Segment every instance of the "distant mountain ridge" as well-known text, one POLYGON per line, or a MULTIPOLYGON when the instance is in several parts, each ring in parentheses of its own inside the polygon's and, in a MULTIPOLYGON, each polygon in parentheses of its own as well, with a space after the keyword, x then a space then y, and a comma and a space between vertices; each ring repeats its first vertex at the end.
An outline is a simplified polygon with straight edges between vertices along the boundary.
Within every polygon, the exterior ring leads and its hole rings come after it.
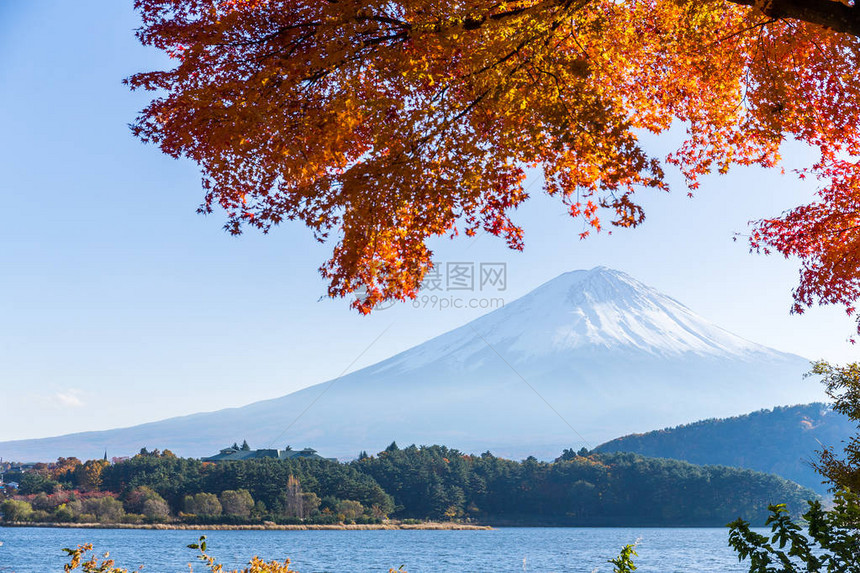
POLYGON ((671 428, 621 437, 596 447, 596 453, 631 452, 650 457, 675 459, 703 465, 714 464, 745 468, 779 475, 821 493, 826 491, 826 485, 822 485, 822 479, 808 463, 816 458, 815 452, 826 446, 839 447, 840 443, 856 432, 856 424, 847 417, 831 410, 824 402, 786 407, 780 407, 725 419, 711 419, 671 428))
POLYGON ((170 449, 187 457, 210 455, 234 441, 246 439, 255 447, 312 446, 325 456, 352 458, 361 450, 378 451, 394 440, 402 444, 450 444, 471 453, 489 450, 506 457, 534 455, 552 460, 566 447, 590 447, 620 435, 690 422, 698 419, 736 415, 754 409, 822 400, 824 394, 816 384, 801 379, 809 363, 799 356, 782 353, 738 337, 700 317, 675 300, 621 272, 601 267, 565 273, 501 308, 381 362, 332 381, 247 406, 169 419, 129 428, 0 443, 0 456, 9 459, 51 459, 61 455, 87 457, 130 454, 144 446, 170 449))

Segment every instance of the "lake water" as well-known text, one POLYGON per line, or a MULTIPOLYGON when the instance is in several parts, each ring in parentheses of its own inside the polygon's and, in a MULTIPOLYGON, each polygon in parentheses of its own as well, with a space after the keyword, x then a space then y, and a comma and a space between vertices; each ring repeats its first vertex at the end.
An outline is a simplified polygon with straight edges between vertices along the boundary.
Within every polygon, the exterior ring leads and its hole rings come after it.
MULTIPOLYGON (((488 531, 370 530, 366 531, 194 531, 52 529, 44 528, 0 528, 0 571, 22 573, 62 572, 65 559, 60 549, 89 542, 100 554, 108 550, 119 566, 134 570, 142 564, 144 573, 171 573, 188 572, 188 563, 195 562, 194 551, 185 547, 202 534, 208 535, 209 553, 231 569, 242 566, 255 554, 267 559, 292 559, 291 568, 301 573, 382 573, 402 565, 410 573, 493 573, 530 571, 544 573, 613 571, 607 560, 617 555, 622 546, 639 539, 637 573, 748 572, 727 545, 728 530, 724 528, 504 528, 488 531)), ((193 571, 204 570, 196 564, 193 571)))

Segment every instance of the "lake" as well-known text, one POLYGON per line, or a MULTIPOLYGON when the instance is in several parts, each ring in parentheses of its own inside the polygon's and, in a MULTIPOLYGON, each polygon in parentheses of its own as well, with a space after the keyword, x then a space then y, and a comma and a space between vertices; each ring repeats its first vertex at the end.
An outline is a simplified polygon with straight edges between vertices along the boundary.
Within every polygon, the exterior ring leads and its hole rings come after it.
MULTIPOLYGON (((543 573, 582 572, 612 572, 612 566, 605 561, 615 556, 623 545, 639 540, 636 573, 748 572, 727 545, 727 528, 504 528, 488 531, 366 530, 352 531, 223 531, 0 528, 0 572, 33 573, 61 572, 66 561, 60 549, 90 542, 100 554, 108 550, 119 566, 133 570, 144 564, 143 572, 160 573, 187 572, 196 552, 186 547, 202 534, 208 535, 209 553, 231 569, 242 566, 255 554, 267 559, 291 558, 291 568, 302 573, 382 573, 402 565, 410 573, 464 573, 533 571, 543 573)), ((194 571, 204 571, 195 564, 194 571)))

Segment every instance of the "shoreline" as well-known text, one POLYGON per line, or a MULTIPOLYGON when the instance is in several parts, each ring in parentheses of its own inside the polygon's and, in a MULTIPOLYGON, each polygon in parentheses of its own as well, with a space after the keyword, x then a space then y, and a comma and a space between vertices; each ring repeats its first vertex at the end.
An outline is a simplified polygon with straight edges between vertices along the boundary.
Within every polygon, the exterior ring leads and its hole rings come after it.
POLYGON ((303 524, 289 525, 267 524, 231 525, 159 524, 122 524, 39 522, 13 522, 0 524, 0 527, 30 527, 53 528, 82 529, 133 529, 156 530, 191 530, 198 531, 243 530, 255 531, 304 530, 493 530, 492 526, 454 523, 450 522, 431 522, 416 524, 391 523, 373 524, 303 524))

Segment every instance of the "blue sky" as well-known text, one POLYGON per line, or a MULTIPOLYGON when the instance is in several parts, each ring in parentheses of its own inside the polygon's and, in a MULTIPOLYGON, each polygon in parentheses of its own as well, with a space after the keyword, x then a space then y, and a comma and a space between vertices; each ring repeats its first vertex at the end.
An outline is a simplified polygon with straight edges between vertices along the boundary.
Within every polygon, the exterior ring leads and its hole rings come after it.
MULTIPOLYGON (((223 232, 221 214, 204 217, 194 213, 203 195, 196 165, 171 159, 132 138, 127 125, 147 102, 148 94, 129 92, 120 81, 135 72, 170 65, 162 55, 138 45, 132 33, 139 23, 129 0, 40 1, 8 0, 0 3, 0 147, 0 196, 5 214, 0 225, 0 386, 4 404, 0 440, 123 426, 179 414, 239 405, 283 394, 337 376, 355 360, 351 370, 370 364, 477 317, 483 310, 433 310, 401 305, 361 318, 343 301, 319 300, 326 288, 317 271, 332 247, 316 243, 305 228, 287 224, 265 237, 253 231, 234 239, 223 232)), ((531 186, 533 199, 515 215, 527 233, 524 253, 509 252, 500 240, 488 236, 433 241, 437 261, 506 262, 509 286, 502 297, 509 301, 565 271, 602 265, 618 268, 663 291, 732 332, 783 351, 838 361, 857 360, 857 350, 845 341, 855 326, 840 308, 813 309, 803 316, 788 315, 798 267, 794 261, 748 254, 745 242, 731 240, 752 219, 773 215, 811 198, 815 188, 774 172, 746 169, 706 180, 695 198, 689 199, 675 177, 674 193, 642 197, 648 218, 642 228, 579 242, 580 222, 569 219, 560 205, 541 195, 539 180, 531 186)), ((647 149, 660 153, 678 142, 673 134, 647 140, 647 149)), ((810 162, 812 153, 793 146, 786 151, 786 165, 810 162)))

